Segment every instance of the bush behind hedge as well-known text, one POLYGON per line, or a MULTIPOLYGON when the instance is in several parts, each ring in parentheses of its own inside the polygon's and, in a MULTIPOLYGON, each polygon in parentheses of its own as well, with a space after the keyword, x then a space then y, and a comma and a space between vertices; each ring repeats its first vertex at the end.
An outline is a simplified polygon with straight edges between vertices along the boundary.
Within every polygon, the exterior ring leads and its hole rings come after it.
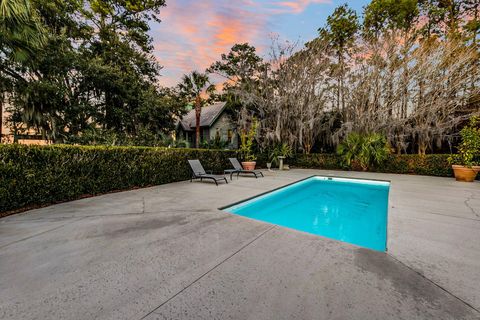
POLYGON ((225 168, 231 167, 228 161, 228 157, 236 157, 236 151, 192 149, 177 149, 142 147, 71 146, 64 145, 42 146, 15 145, 0 145, 0 213, 7 211, 25 207, 41 205, 75 199, 85 195, 94 195, 114 191, 167 183, 190 179, 191 172, 186 159, 200 159, 206 170, 212 170, 219 173, 225 168))

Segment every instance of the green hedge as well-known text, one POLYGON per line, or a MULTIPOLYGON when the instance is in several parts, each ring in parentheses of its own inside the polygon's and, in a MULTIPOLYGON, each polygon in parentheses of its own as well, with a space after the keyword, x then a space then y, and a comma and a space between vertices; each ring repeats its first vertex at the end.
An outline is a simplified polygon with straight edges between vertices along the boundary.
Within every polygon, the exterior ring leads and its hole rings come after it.
POLYGON ((211 170, 222 173, 224 168, 231 166, 228 161, 228 157, 237 155, 235 151, 191 149, 175 149, 140 147, 69 146, 65 145, 44 146, 0 145, 0 213, 16 209, 76 199, 86 195, 94 195, 114 191, 167 183, 190 179, 190 170, 186 159, 200 159, 206 170, 211 170))
MULTIPOLYGON (((83 196, 94 195, 114 191, 167 183, 190 179, 190 170, 186 159, 200 159, 207 170, 222 173, 223 169, 231 167, 227 157, 238 156, 236 151, 193 149, 176 149, 141 147, 70 146, 64 145, 44 146, 0 145, 0 213, 23 208, 76 199, 83 196)), ((448 155, 390 155, 387 162, 371 171, 390 173, 442 176, 452 176, 451 168, 447 161, 448 155)), ((334 154, 298 154, 285 162, 293 167, 338 170, 344 169, 338 156, 334 154)), ((267 157, 260 155, 257 161, 259 166, 265 167, 267 157)))
MULTIPOLYGON (((389 173, 426 175, 452 177, 452 170, 447 159, 449 154, 431 154, 422 156, 413 154, 408 155, 390 155, 383 165, 374 168, 370 171, 389 173)), ((340 157, 334 154, 300 154, 286 161, 292 166, 303 168, 327 169, 334 170, 342 170, 347 169, 342 166, 340 157)))

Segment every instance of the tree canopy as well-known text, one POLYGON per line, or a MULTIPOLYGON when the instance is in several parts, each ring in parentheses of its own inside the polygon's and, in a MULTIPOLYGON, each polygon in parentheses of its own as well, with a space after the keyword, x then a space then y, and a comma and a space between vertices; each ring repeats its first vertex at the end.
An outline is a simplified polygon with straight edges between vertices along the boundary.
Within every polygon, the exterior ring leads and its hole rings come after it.
POLYGON ((274 40, 269 51, 260 53, 249 43, 237 43, 204 71, 187 73, 176 87, 166 88, 157 84, 163 68, 154 57, 149 21, 159 21, 165 0, 0 0, 0 108, 7 106, 10 113, 9 124, 16 134, 32 128, 54 142, 89 143, 101 140, 154 145, 173 130, 178 119, 185 111, 187 103, 195 105, 198 123, 203 104, 215 99, 227 101, 227 110, 242 131, 248 129, 254 119, 260 120, 256 145, 265 150, 279 144, 287 144, 298 152, 331 151, 351 133, 380 133, 386 136, 391 149, 399 153, 448 151, 469 117, 480 112, 480 50, 478 42, 480 27, 480 3, 472 0, 373 0, 359 13, 345 4, 337 7, 318 30, 318 35, 304 45, 274 40), (221 93, 213 93, 211 80, 216 80, 221 93))
POLYGON ((182 105, 172 103, 171 98, 175 91, 162 89, 157 83, 161 68, 153 55, 152 40, 148 33, 150 19, 160 21, 159 12, 165 4, 164 0, 146 1, 67 0, 15 0, 29 18, 30 28, 19 22, 24 30, 18 31, 18 26, 4 18, 2 28, 8 27, 11 32, 4 34, 16 41, 5 40, 1 42, 2 61, 0 68, 2 83, 8 84, 7 96, 10 102, 14 131, 20 131, 29 127, 34 128, 50 139, 57 141, 76 141, 86 130, 107 131, 128 137, 147 131, 155 136, 173 129, 174 117, 182 111, 182 105), (15 52, 33 52, 24 62, 12 57, 15 52), (40 39, 37 44, 32 39, 40 39))

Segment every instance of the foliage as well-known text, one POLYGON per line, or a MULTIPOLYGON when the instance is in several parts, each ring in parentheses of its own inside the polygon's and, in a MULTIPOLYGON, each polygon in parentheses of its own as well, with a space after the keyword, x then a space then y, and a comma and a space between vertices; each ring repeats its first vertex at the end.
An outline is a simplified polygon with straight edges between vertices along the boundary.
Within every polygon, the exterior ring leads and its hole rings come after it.
POLYGON ((346 51, 353 46, 356 34, 359 28, 359 24, 357 15, 355 11, 349 8, 347 4, 336 7, 332 15, 327 18, 327 27, 318 29, 320 36, 329 42, 336 51, 337 55, 341 56, 346 51))
POLYGON ((333 49, 334 53, 337 57, 337 64, 331 64, 331 73, 337 82, 335 90, 336 92, 336 103, 337 110, 345 110, 344 86, 346 65, 345 61, 352 53, 352 49, 354 48, 355 38, 359 28, 359 24, 357 15, 355 11, 349 8, 347 3, 336 8, 333 13, 327 19, 327 24, 326 28, 320 28, 319 31, 320 39, 324 40, 333 49))
POLYGON ((231 49, 229 53, 221 55, 221 60, 213 63, 207 70, 207 72, 216 74, 223 77, 230 82, 225 85, 229 87, 241 84, 246 84, 248 81, 257 77, 262 68, 263 62, 262 58, 257 55, 256 48, 246 43, 241 44, 235 44, 231 49))
MULTIPOLYGON (((164 0, 141 1, 73 0, 10 0, 5 3, 21 3, 28 7, 35 24, 41 24, 37 29, 44 29, 42 45, 32 46, 35 52, 27 59, 20 60, 10 59, 11 53, 17 52, 17 44, 0 37, 0 51, 2 55, 0 66, 0 84, 5 83, 12 117, 21 120, 11 124, 13 130, 29 127, 56 142, 62 142, 80 137, 85 131, 93 127, 114 131, 119 135, 136 136, 148 130, 155 136, 170 130, 174 127, 174 118, 183 112, 175 90, 158 87, 156 82, 161 68, 153 56, 152 40, 148 33, 150 20, 159 21, 160 8, 164 6, 164 0)), ((37 33, 33 36, 26 36, 25 42, 28 38, 42 39, 40 32, 32 27, 28 31, 37 33)), ((21 27, 27 28, 28 24, 21 22, 21 27)), ((2 10, 2 21, 7 21, 2 10)))
POLYGON ((257 132, 258 125, 258 121, 255 119, 252 120, 251 126, 247 133, 246 129, 242 132, 240 137, 241 139, 240 151, 243 156, 244 161, 255 161, 257 158, 255 154, 253 152, 253 146, 257 132))
POLYGON ((120 146, 139 146, 162 147, 175 147, 178 145, 185 147, 185 143, 181 141, 174 141, 171 136, 161 133, 155 133, 149 130, 142 129, 138 131, 136 135, 130 136, 110 129, 93 128, 93 127, 86 130, 79 136, 72 136, 65 140, 65 144, 88 145, 120 146))
POLYGON ((201 109, 206 102, 212 97, 215 90, 215 86, 211 84, 208 76, 206 73, 202 73, 194 71, 190 74, 183 76, 182 81, 178 85, 180 96, 184 99, 186 103, 192 103, 194 104, 196 120, 196 140, 195 138, 196 147, 199 148, 200 144, 200 131, 201 109), (208 99, 203 98, 204 94, 208 96, 208 99))
POLYGON ((381 31, 398 29, 400 30, 407 31, 412 28, 413 24, 418 18, 419 11, 418 0, 372 0, 365 9, 364 16, 364 32, 369 36, 378 36, 381 31))
POLYGON ((332 151, 350 132, 378 132, 384 135, 396 153, 419 153, 445 152, 456 138, 466 118, 479 114, 480 88, 480 53, 478 42, 480 27, 480 2, 471 0, 454 1, 434 0, 371 0, 361 15, 346 5, 338 6, 319 30, 318 37, 301 46, 296 42, 281 43, 275 38, 267 60, 260 57, 255 47, 247 43, 236 44, 204 73, 194 72, 185 76, 181 84, 174 88, 159 88, 157 82, 161 69, 154 56, 149 20, 160 21, 160 12, 165 4, 164 0, 139 1, 79 0, 0 0, 0 113, 6 97, 10 106, 11 131, 19 133, 29 128, 57 142, 81 143, 94 130, 99 130, 125 144, 161 145, 162 136, 174 128, 175 120, 184 113, 186 103, 194 103, 198 122, 204 100, 219 99, 227 102, 226 110, 238 123, 239 131, 247 130, 253 118, 259 119, 255 146, 263 150, 285 142, 295 151, 307 153, 332 151), (224 80, 222 95, 210 93, 209 74, 220 75, 224 80))
POLYGON ((283 142, 288 143, 295 151, 307 153, 332 151, 350 132, 377 132, 385 135, 395 153, 415 153, 422 154, 447 151, 456 138, 466 118, 479 114, 480 80, 480 52, 477 39, 480 22, 478 1, 457 1, 373 0, 365 9, 362 18, 345 5, 338 7, 319 31, 319 36, 302 47, 290 42, 280 43, 274 38, 269 54, 270 58, 263 71, 256 74, 253 86, 237 86, 237 104, 242 106, 241 113, 245 123, 254 116, 261 119, 257 142, 262 150, 283 142))
POLYGON ((457 165, 461 165, 469 167, 480 164, 480 117, 476 116, 471 118, 469 124, 467 125, 460 131, 461 141, 460 145, 458 147, 458 153, 450 156, 448 161, 452 164, 457 165))
POLYGON ((269 154, 268 160, 273 164, 277 164, 278 162, 278 157, 281 156, 285 158, 289 158, 293 156, 293 151, 291 147, 286 143, 282 143, 284 144, 280 144, 273 148, 273 149, 269 154))
MULTIPOLYGON (((452 171, 448 161, 448 155, 444 154, 431 154, 427 155, 405 154, 399 155, 393 154, 389 154, 384 162, 380 164, 372 166, 369 170, 373 171, 386 173, 407 174, 413 174, 435 176, 452 177, 452 171)), ((333 154, 317 154, 296 154, 290 161, 291 165, 302 168, 332 170, 340 170, 345 168, 343 164, 342 159, 339 155, 333 154)))
POLYGON ((46 41, 46 31, 41 22, 38 10, 32 6, 29 0, 0 0, 0 48, 2 48, 2 52, 6 57, 15 61, 25 61, 44 45, 46 41))
POLYGON ((342 143, 337 147, 337 154, 340 155, 344 164, 349 167, 359 165, 362 170, 366 171, 373 165, 381 165, 386 159, 389 153, 389 149, 386 138, 382 135, 377 133, 368 134, 350 133, 342 143))
POLYGON ((233 119, 239 121, 240 126, 244 129, 249 119, 242 118, 242 112, 245 108, 251 113, 256 113, 255 103, 242 98, 243 93, 255 89, 258 85, 262 73, 266 71, 268 64, 264 63, 263 59, 256 53, 256 48, 246 43, 242 43, 233 45, 228 54, 222 54, 220 60, 213 63, 207 70, 208 73, 222 77, 225 81, 223 84, 223 93, 219 99, 227 101, 226 110, 233 119))
POLYGON ((186 159, 199 159, 206 169, 219 173, 229 166, 228 157, 236 157, 236 151, 231 151, 137 147, 74 146, 60 145, 46 146, 0 145, 0 213, 24 207, 48 204, 63 201, 77 199, 84 196, 134 188, 167 183, 190 179, 190 169, 186 159))
POLYGON ((227 148, 229 145, 228 141, 222 139, 218 136, 215 136, 215 138, 208 141, 204 140, 201 144, 201 148, 208 149, 227 149, 227 148))

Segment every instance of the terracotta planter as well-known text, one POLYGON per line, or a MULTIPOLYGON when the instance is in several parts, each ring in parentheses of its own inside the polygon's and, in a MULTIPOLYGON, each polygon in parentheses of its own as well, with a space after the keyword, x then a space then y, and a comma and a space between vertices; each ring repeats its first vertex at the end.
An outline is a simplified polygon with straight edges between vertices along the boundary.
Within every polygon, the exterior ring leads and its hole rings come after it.
POLYGON ((254 161, 246 161, 248 162, 243 162, 241 163, 243 168, 245 169, 243 170, 254 170, 256 165, 256 162, 254 161))
POLYGON ((454 172, 455 177, 457 181, 469 182, 473 182, 475 179, 478 172, 479 167, 477 166, 471 168, 459 165, 452 165, 452 168, 454 172))
POLYGON ((480 166, 472 166, 472 169, 476 171, 477 173, 480 172, 480 166))

